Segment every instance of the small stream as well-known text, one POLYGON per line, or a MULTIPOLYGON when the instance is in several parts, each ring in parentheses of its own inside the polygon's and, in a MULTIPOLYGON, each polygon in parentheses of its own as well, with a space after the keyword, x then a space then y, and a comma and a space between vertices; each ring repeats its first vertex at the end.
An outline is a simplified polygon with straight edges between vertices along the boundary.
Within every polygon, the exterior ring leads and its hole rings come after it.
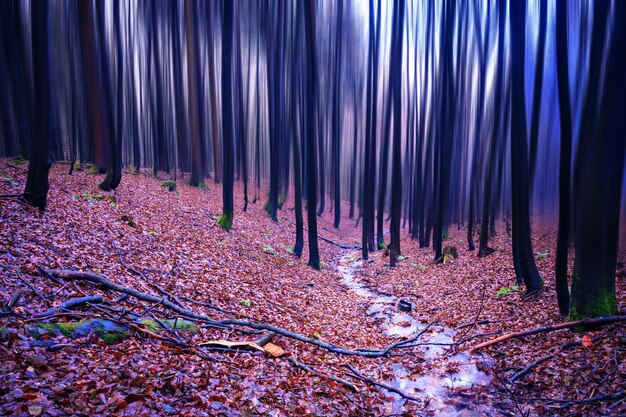
MULTIPOLYGON (((459 405, 460 401, 454 398, 453 388, 470 388, 475 384, 483 386, 490 383, 491 377, 480 371, 477 366, 478 362, 490 366, 494 361, 486 355, 471 355, 467 353, 458 353, 451 356, 445 354, 448 344, 454 343, 455 330, 439 325, 433 325, 417 342, 429 344, 419 346, 426 361, 420 364, 429 374, 413 375, 402 364, 391 364, 394 378, 384 382, 412 396, 421 398, 427 406, 424 411, 442 416, 451 416, 470 415, 463 404, 459 405)), ((357 280, 354 275, 354 271, 362 266, 362 261, 354 259, 353 254, 349 253, 341 257, 336 268, 342 278, 342 282, 353 292, 366 300, 370 304, 365 313, 389 336, 396 338, 409 338, 426 327, 427 323, 420 321, 414 317, 415 312, 411 313, 401 311, 396 307, 400 298, 379 292, 357 280)), ((398 395, 384 391, 385 395, 392 396, 388 411, 392 414, 399 414, 405 411, 406 400, 398 395)))

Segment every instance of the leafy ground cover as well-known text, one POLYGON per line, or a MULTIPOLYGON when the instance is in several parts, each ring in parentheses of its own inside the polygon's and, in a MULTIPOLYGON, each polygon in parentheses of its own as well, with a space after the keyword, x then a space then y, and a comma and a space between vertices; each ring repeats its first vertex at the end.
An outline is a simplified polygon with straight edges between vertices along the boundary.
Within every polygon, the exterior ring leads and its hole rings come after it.
MULTIPOLYGON (((563 330, 514 339, 486 348, 475 366, 489 377, 470 386, 453 382, 465 364, 457 359, 477 344, 506 333, 562 322, 552 287, 556 225, 553 218, 534 217, 534 248, 546 288, 526 300, 515 286, 507 226, 501 223, 491 245, 497 251, 483 260, 465 249, 465 230, 451 227, 445 245, 456 246, 459 256, 441 264, 432 264, 432 251, 420 248, 403 230, 402 261, 392 270, 382 249, 359 265, 359 251, 338 246, 359 246, 360 232, 353 219, 343 218, 339 229, 332 228, 332 215, 320 216, 322 271, 307 268, 306 244, 302 260, 290 253, 294 238, 293 203, 288 200, 274 223, 263 210, 264 195, 243 214, 243 190, 236 189, 233 229, 226 233, 217 223, 221 209, 221 189, 210 181, 207 188, 190 187, 180 178, 174 191, 162 186, 164 180, 142 175, 125 175, 116 193, 103 193, 96 188, 101 177, 84 171, 68 176, 64 164, 52 167, 48 209, 44 216, 11 198, 0 200, 0 294, 4 307, 0 316, 0 415, 316 415, 613 415, 626 412, 626 330, 621 322, 586 332, 563 330), (413 305, 406 322, 395 323, 400 327, 432 324, 416 342, 435 343, 394 349, 385 357, 370 358, 337 354, 313 344, 278 335, 270 342, 281 349, 276 355, 260 350, 235 350, 206 341, 253 341, 268 333, 236 325, 217 328, 200 321, 198 333, 173 330, 171 320, 160 330, 152 324, 129 329, 135 336, 110 344, 93 332, 77 337, 61 333, 35 337, 28 329, 40 321, 64 323, 102 318, 133 324, 133 317, 175 320, 183 318, 164 305, 173 297, 188 308, 213 320, 237 319, 270 324, 314 340, 351 349, 378 349, 402 341, 372 309, 372 300, 347 285, 344 265, 360 287, 377 296, 408 300, 413 305), (160 297, 160 302, 148 303, 86 282, 60 279, 45 274, 41 269, 89 271, 123 286, 160 297), (70 299, 100 294, 103 303, 87 304, 41 318, 32 318, 70 299), (449 375, 453 389, 429 390, 428 379, 422 387, 405 382, 433 375, 449 375), (367 382, 363 378, 396 388, 420 401, 408 400, 367 382), (451 336, 439 345, 433 337, 444 332, 451 336), (20 290, 23 294, 12 307, 11 298, 20 290), (428 352, 438 350, 434 360, 428 352)), ((20 193, 25 182, 26 166, 1 163, 0 194, 20 193)), ((623 250, 618 267, 618 300, 623 307, 626 287, 623 250)), ((382 309, 394 310, 393 302, 382 309)))

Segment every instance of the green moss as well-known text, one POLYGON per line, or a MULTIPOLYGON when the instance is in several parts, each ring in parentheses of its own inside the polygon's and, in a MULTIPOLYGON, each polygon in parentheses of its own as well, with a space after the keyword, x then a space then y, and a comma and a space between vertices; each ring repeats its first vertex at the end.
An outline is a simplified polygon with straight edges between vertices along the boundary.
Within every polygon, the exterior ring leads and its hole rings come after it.
MULTIPOLYGON (((618 313, 618 308, 615 294, 614 292, 610 292, 598 296, 588 301, 584 307, 586 307, 584 310, 580 309, 573 305, 570 310, 569 321, 575 321, 587 318, 617 315, 618 313)), ((580 331, 585 329, 574 328, 575 330, 580 331)))
POLYGON ((177 190, 177 183, 178 182, 169 180, 162 183, 162 186, 171 192, 176 192, 177 190))
POLYGON ((71 322, 67 323, 60 322, 56 323, 36 323, 36 326, 39 327, 48 333, 59 333, 65 336, 70 337, 74 333, 79 322, 71 322))
POLYGON ((127 174, 134 175, 139 175, 139 170, 137 168, 130 166, 132 167, 127 167, 129 168, 125 171, 127 174))
MULTIPOLYGON (((189 321, 181 319, 169 319, 167 320, 162 320, 170 329, 188 332, 192 334, 196 334, 199 330, 197 326, 193 323, 189 321)), ((141 322, 145 327, 148 330, 155 333, 159 333, 165 330, 159 322, 155 320, 142 320, 141 322)))
MULTIPOLYGON (((81 321, 64 323, 49 323, 39 322, 27 329, 32 337, 38 339, 44 334, 61 334, 67 337, 75 338, 84 337, 90 334, 95 334, 102 340, 109 345, 117 343, 131 336, 129 328, 122 324, 104 319, 90 319, 81 321)), ((198 333, 199 329, 194 323, 186 320, 178 319, 162 320, 169 328, 194 334, 198 333)), ((147 330, 156 333, 161 333, 164 329, 158 321, 146 319, 141 321, 147 330)))
POLYGON ((386 248, 386 244, 383 242, 379 242, 377 245, 379 250, 385 249, 386 248))
POLYGON ((87 173, 90 174, 97 174, 99 173, 99 169, 94 165, 89 163, 85 164, 84 163, 84 168, 87 173))
POLYGON ((129 333, 128 330, 116 330, 110 331, 112 330, 95 329, 94 332, 96 335, 108 345, 112 345, 120 342, 125 339, 129 337, 129 333))
POLYGON ((232 212, 224 212, 218 220, 217 222, 224 230, 228 231, 230 230, 232 226, 233 216, 232 212))

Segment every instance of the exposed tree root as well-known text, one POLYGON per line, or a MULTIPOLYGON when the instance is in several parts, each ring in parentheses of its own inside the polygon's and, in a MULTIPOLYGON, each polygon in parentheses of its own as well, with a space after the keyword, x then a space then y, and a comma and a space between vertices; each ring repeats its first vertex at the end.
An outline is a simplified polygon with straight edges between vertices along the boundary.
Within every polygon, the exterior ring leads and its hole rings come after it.
POLYGON ((227 328, 232 325, 273 332, 282 336, 319 347, 337 354, 360 356, 373 358, 387 356, 394 348, 406 347, 419 338, 422 334, 428 330, 433 323, 429 324, 426 328, 408 340, 396 342, 382 349, 359 349, 353 350, 340 346, 327 343, 317 339, 308 337, 273 325, 253 322, 245 319, 233 319, 215 320, 203 314, 197 313, 182 307, 165 298, 158 297, 154 295, 141 292, 134 289, 117 284, 99 275, 88 272, 65 270, 54 270, 42 269, 43 273, 49 276, 63 279, 84 281, 99 285, 107 289, 119 292, 150 303, 159 303, 184 317, 201 321, 218 328, 227 328))
POLYGON ((82 297, 71 299, 56 306, 44 312, 33 315, 33 318, 42 318, 51 316, 58 312, 66 310, 70 310, 76 307, 87 304, 87 303, 98 304, 103 302, 103 296, 97 295, 82 297))

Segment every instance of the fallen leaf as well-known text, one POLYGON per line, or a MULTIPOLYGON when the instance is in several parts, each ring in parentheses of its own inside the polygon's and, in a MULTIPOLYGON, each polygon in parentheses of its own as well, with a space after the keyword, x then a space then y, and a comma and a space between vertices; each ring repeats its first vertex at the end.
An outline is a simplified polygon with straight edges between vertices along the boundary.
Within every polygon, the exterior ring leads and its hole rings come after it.
POLYGON ((279 346, 271 343, 267 343, 264 347, 266 353, 273 357, 279 357, 285 354, 284 350, 279 346))

